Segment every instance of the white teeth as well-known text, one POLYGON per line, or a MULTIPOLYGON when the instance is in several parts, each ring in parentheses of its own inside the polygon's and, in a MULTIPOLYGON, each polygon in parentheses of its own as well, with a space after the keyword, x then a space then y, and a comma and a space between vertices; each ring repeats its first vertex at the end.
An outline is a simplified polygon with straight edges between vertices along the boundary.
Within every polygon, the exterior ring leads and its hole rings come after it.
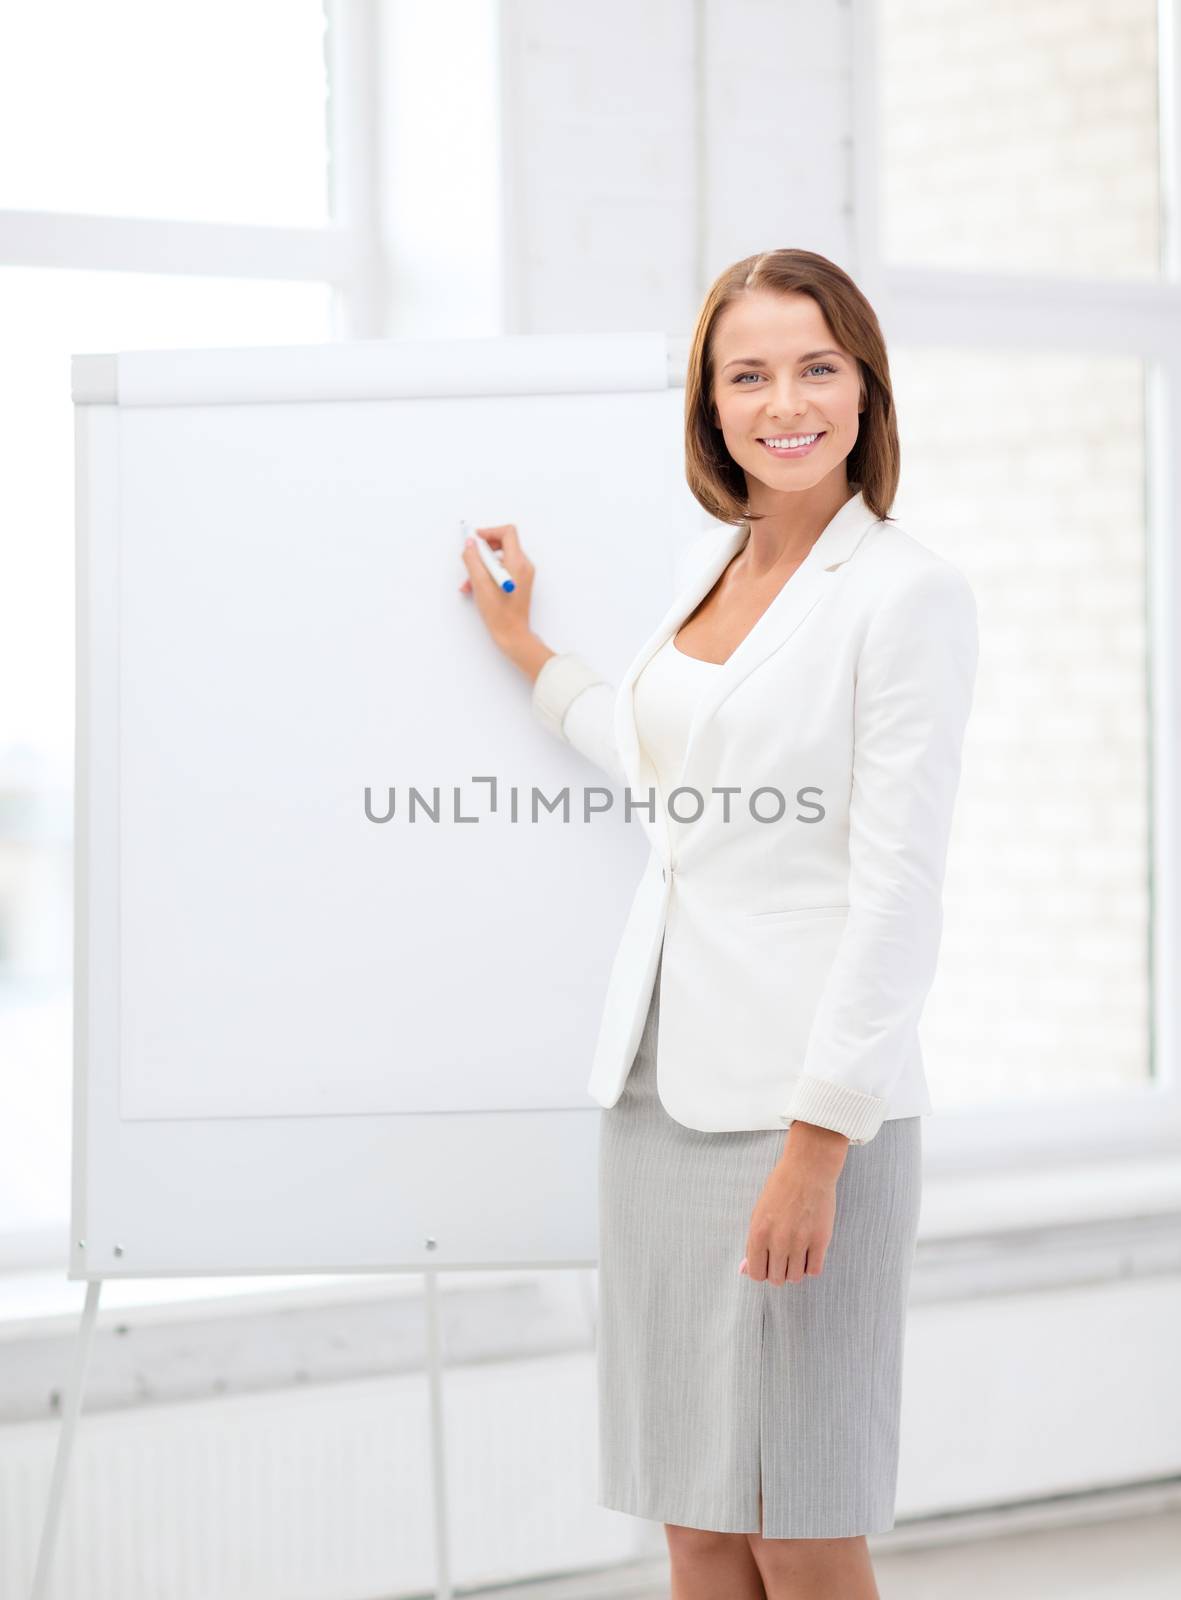
POLYGON ((784 437, 764 440, 766 444, 773 448, 792 448, 811 443, 821 435, 817 434, 784 437))

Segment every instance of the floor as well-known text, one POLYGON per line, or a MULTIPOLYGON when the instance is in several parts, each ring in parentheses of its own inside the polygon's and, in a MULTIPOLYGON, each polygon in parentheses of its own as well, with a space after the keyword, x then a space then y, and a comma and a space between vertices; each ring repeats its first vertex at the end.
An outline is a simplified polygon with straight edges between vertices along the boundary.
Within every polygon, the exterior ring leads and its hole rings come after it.
MULTIPOLYGON (((894 1550, 871 1544, 881 1600, 1027 1600, 1176 1600, 1181 1593, 1181 1505, 1164 1510, 1095 1521, 894 1550)), ((495 1590, 496 1600, 668 1600, 667 1562, 659 1561, 599 1575, 541 1581, 495 1590)))
POLYGON ((1075 1525, 1020 1533, 934 1548, 902 1550, 874 1561, 882 1600, 943 1600, 953 1594, 960 1600, 1002 1596, 1008 1600, 1157 1600, 1181 1594, 1181 1509, 1091 1526, 1075 1525))

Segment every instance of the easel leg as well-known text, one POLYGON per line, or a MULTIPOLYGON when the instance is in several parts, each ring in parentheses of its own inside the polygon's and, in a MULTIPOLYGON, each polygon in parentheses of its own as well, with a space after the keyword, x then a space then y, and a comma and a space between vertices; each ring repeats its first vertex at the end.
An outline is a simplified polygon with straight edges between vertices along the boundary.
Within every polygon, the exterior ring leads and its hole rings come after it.
POLYGON ((437 1271, 429 1270, 424 1273, 425 1291, 427 1362, 430 1398, 432 1475, 437 1579, 436 1600, 453 1600, 453 1590, 450 1582, 447 1511, 445 1442, 442 1385, 443 1358, 441 1321, 437 1271))
POLYGON ((102 1280, 91 1280, 88 1284, 73 1366, 63 1408, 62 1427, 56 1451, 47 1512, 43 1528, 32 1592, 31 1600, 44 1600, 62 1506, 71 1451, 80 1409, 96 1320, 102 1280))
MULTIPOLYGON (((30 1600, 44 1600, 56 1541, 72 1447, 81 1405, 101 1290, 101 1279, 89 1282, 63 1413, 62 1428, 56 1452, 48 1504, 30 1600)), ((427 1360, 431 1408, 431 1446, 437 1574, 437 1600, 453 1600, 449 1571, 443 1407, 442 1402, 442 1354, 437 1272, 424 1273, 427 1322, 427 1360)))

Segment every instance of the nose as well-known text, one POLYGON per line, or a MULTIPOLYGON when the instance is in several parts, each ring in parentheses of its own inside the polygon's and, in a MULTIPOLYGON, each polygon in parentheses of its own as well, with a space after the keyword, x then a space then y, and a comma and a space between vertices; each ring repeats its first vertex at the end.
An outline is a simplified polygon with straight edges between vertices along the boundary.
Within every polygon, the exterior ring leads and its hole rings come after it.
POLYGON ((767 404, 768 414, 773 417, 796 416, 807 410, 808 402, 806 398, 796 396, 794 382, 791 378, 776 382, 775 388, 769 392, 767 404))

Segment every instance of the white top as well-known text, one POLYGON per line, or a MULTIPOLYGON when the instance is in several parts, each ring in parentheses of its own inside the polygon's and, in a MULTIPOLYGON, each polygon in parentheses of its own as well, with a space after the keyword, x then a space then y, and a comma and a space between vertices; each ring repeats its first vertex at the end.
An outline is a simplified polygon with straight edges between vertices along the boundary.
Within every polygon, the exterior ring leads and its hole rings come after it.
POLYGON ((668 809, 667 795, 680 783, 691 716, 711 673, 719 671, 721 665, 687 655, 676 646, 671 636, 646 665, 633 685, 637 734, 657 774, 657 805, 668 819, 674 862, 680 830, 692 825, 690 820, 697 808, 695 798, 689 794, 676 798, 675 814, 668 809))

